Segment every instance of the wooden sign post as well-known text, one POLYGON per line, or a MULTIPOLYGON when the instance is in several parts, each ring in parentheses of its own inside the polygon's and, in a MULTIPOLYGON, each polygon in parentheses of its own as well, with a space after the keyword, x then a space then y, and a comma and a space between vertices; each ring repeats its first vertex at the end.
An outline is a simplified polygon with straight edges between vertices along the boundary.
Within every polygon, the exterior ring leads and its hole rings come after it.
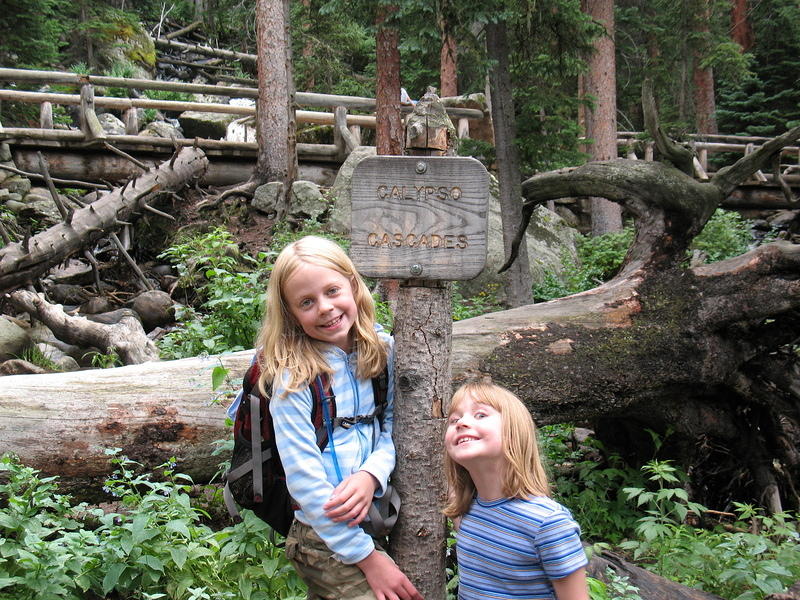
POLYGON ((470 158, 441 156, 452 151, 456 132, 435 94, 426 94, 406 123, 406 152, 415 156, 381 156, 363 160, 353 172, 351 257, 362 274, 372 277, 401 279, 394 322, 395 350, 395 391, 394 440, 397 451, 397 465, 392 478, 403 501, 400 517, 390 539, 390 553, 426 600, 444 600, 446 529, 442 510, 446 494, 443 466, 443 442, 446 408, 451 395, 450 355, 452 330, 451 281, 476 277, 485 266, 488 199, 488 174, 479 162, 470 158))

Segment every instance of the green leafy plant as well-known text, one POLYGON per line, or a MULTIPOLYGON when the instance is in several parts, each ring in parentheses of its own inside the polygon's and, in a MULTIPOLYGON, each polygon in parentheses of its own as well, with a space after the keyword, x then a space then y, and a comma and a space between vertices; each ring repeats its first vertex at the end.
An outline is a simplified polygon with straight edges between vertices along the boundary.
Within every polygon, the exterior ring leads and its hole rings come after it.
POLYGON ((143 91, 144 96, 150 99, 156 100, 188 102, 195 100, 192 94, 186 92, 182 92, 167 90, 160 90, 148 89, 143 91))
POLYGON ((633 239, 633 227, 627 227, 621 232, 604 234, 596 237, 582 236, 577 237, 577 261, 565 253, 562 257, 562 270, 558 273, 550 271, 546 272, 542 282, 533 287, 534 301, 546 301, 594 288, 613 277, 619 268, 633 239))
POLYGON ((607 568, 604 576, 606 581, 602 581, 591 577, 587 578, 588 587, 591 600, 643 600, 639 593, 638 587, 630 583, 629 578, 618 574, 611 568, 607 568))
MULTIPOLYGON (((135 76, 136 72, 134 67, 131 63, 125 62, 114 62, 106 72, 106 75, 110 77, 125 78, 131 78, 135 76)), ((116 97, 128 97, 132 91, 128 88, 108 87, 106 90, 106 95, 116 97)))
POLYGON ((381 300, 377 294, 373 294, 373 299, 375 304, 376 314, 376 321, 383 326, 387 332, 393 332, 394 316, 391 307, 388 302, 381 300))
POLYGON ((62 369, 51 359, 42 352, 40 348, 34 345, 31 345, 22 350, 18 356, 19 359, 24 360, 30 363, 51 371, 61 371, 62 369))
POLYGON ((175 472, 173 460, 159 467, 159 482, 115 449, 106 451, 115 469, 105 488, 120 502, 121 512, 108 512, 82 504, 72 506, 69 496, 58 494, 56 477, 42 478, 37 470, 22 466, 14 456, 4 455, 0 464, 0 597, 24 600, 115 598, 164 598, 186 600, 191 598, 304 599, 305 588, 280 549, 271 543, 269 526, 246 510, 242 524, 215 531, 201 522, 208 515, 193 505, 189 493, 193 484, 188 476, 175 472))
POLYGON ((186 237, 161 253, 160 257, 169 259, 178 270, 180 286, 196 290, 198 297, 198 310, 189 305, 176 307, 176 318, 181 325, 158 341, 160 351, 166 358, 180 358, 202 354, 239 350, 251 347, 259 328, 264 301, 266 280, 270 267, 272 253, 261 253, 255 258, 240 253, 229 232, 219 227, 207 232, 186 237))
POLYGON ((105 353, 97 351, 91 351, 84 354, 84 357, 91 357, 91 363, 93 367, 103 369, 117 367, 123 364, 115 347, 108 347, 105 353))
POLYGON ((308 219, 295 226, 286 221, 282 221, 274 226, 270 246, 270 250, 277 255, 284 248, 289 244, 302 238, 309 235, 313 235, 326 238, 335 242, 342 247, 345 251, 349 251, 350 245, 350 241, 348 237, 342 236, 328 232, 321 223, 313 219, 308 219))
POLYGON ((485 289, 474 295, 469 297, 463 296, 458 286, 454 286, 452 296, 452 306, 453 320, 456 321, 467 319, 487 313, 502 310, 502 307, 497 296, 498 292, 499 284, 489 284, 485 289))
POLYGON ((743 218, 736 212, 717 209, 706 224, 704 228, 692 242, 691 249, 698 250, 703 253, 706 263, 711 263, 740 255, 749 250, 753 244, 750 221, 743 218))
POLYGON ((641 468, 649 480, 655 483, 655 490, 641 487, 624 489, 630 500, 645 508, 646 515, 638 520, 635 538, 619 544, 622 549, 632 552, 634 559, 658 574, 688 586, 696 587, 732 600, 759 600, 769 594, 782 592, 800 576, 800 527, 795 517, 786 513, 766 516, 751 506, 735 503, 738 521, 727 528, 697 529, 685 521, 691 510, 696 522, 706 510, 702 505, 692 502, 680 485, 685 476, 667 461, 652 460, 641 468))
POLYGON ((540 431, 541 451, 546 460, 556 498, 569 509, 580 525, 584 539, 605 540, 612 543, 618 543, 633 531, 640 513, 628 504, 623 488, 642 483, 643 479, 639 471, 627 465, 618 455, 606 453, 601 443, 589 436, 577 446, 574 441, 573 426, 565 424, 541 426, 540 431))

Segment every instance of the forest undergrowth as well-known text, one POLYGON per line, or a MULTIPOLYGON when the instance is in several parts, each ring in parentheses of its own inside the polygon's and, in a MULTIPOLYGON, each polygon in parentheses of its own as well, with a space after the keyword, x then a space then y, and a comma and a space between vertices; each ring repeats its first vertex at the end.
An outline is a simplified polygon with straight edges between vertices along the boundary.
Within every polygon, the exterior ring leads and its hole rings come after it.
MULTIPOLYGON (((198 486, 171 460, 151 475, 113 449, 107 452, 115 470, 105 487, 114 510, 75 504, 58 490, 58 478, 42 476, 7 454, 0 462, 0 599, 50 598, 223 599, 305 598, 305 591, 267 525, 245 510, 245 520, 236 526, 224 521, 218 485, 198 486)), ((795 514, 767 514, 751 504, 734 502, 731 507, 703 507, 690 497, 686 473, 659 454, 665 438, 652 431, 653 457, 643 465, 630 465, 590 436, 579 436, 571 424, 543 426, 541 440, 557 498, 572 510, 593 553, 611 548, 637 564, 676 581, 733 600, 757 600, 784 590, 800 578, 800 525, 795 514)), ((269 247, 252 257, 242 252, 230 231, 217 227, 177 237, 159 257, 172 263, 179 275, 178 292, 184 302, 178 326, 158 341, 164 359, 232 351, 250 347, 258 328, 271 262, 285 245, 306 234, 327 235, 320 223, 308 222, 297 228, 275 227, 269 247)), ((623 259, 633 233, 628 229, 621 233, 580 240, 577 261, 566 260, 561 274, 550 273, 535 290, 536 299, 545 300, 592 288, 613 276, 623 259)), ((718 211, 694 243, 695 259, 718 260, 745 252, 753 243, 747 222, 734 213, 718 211)), ((502 308, 495 288, 465 299, 455 286, 454 319, 467 318, 502 308)), ((604 581, 589 579, 592 600, 637 600, 639 591, 624 578, 608 573, 604 581)), ((380 323, 392 329, 391 309, 376 296, 380 323)), ((448 561, 448 588, 453 595, 459 578, 452 561, 448 561)), ((219 440, 213 452, 227 457, 231 439, 219 440)), ((214 372, 215 386, 227 375, 214 372)), ((334 238, 346 247, 346 239, 334 238)))

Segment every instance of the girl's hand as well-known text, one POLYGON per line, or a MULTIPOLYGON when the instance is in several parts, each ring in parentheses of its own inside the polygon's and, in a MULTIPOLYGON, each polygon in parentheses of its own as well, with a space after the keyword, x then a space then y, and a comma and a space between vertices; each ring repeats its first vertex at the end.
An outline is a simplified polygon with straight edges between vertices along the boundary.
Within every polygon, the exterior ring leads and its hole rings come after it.
POLYGON ((421 595, 406 576, 391 559, 377 551, 373 551, 369 556, 356 564, 363 572, 371 588, 378 600, 423 600, 421 595))
POLYGON ((355 526, 361 523, 366 516, 373 499, 374 493, 379 484, 376 478, 366 471, 358 471, 345 479, 335 488, 330 498, 323 506, 326 516, 337 522, 347 521, 349 526, 355 526))

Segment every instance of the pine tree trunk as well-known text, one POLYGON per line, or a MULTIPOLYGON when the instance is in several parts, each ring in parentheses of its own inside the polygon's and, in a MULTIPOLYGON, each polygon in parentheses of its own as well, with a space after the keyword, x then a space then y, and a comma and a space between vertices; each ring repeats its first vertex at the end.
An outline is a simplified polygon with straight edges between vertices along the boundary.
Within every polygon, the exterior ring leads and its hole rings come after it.
MULTIPOLYGON (((605 28, 606 32, 596 40, 594 51, 588 61, 588 72, 584 78, 585 92, 595 98, 594 107, 586 111, 586 137, 590 139, 589 153, 592 161, 609 160, 617 157, 616 82, 614 1, 610 0, 583 0, 583 10, 605 28)), ((591 197, 592 235, 595 236, 610 232, 620 231, 622 227, 621 210, 619 206, 602 198, 591 197)))
POLYGON ((404 136, 400 111, 400 71, 399 32, 396 26, 387 22, 392 14, 397 10, 397 6, 383 6, 378 9, 376 43, 377 88, 376 93, 376 137, 377 155, 400 155, 403 151, 404 136))
MULTIPOLYGON (((488 56, 497 63, 489 74, 492 91, 491 111, 494 129, 498 174, 504 246, 506 255, 509 255, 513 239, 521 221, 522 211, 521 180, 518 151, 516 144, 516 121, 508 59, 509 52, 505 22, 486 24, 486 43, 488 56)), ((521 247, 520 256, 506 273, 506 304, 510 307, 521 306, 532 302, 532 285, 527 250, 521 247)))
POLYGON ((709 22, 711 15, 711 10, 708 0, 700 0, 700 5, 697 16, 693 21, 695 43, 693 49, 693 100, 696 129, 697 133, 717 134, 717 127, 715 113, 714 82, 712 67, 702 67, 702 62, 708 53, 709 22))
POLYGON ((443 1, 442 12, 440 16, 440 28, 442 44, 440 52, 440 84, 439 97, 458 96, 457 73, 457 41, 453 29, 452 24, 446 13, 447 11, 448 3, 443 1))
POLYGON ((291 184, 297 176, 296 134, 293 105, 294 99, 288 17, 288 0, 256 0, 256 23, 258 43, 258 59, 257 63, 259 88, 257 101, 256 124, 256 135, 259 149, 254 177, 260 183, 278 181, 284 184, 284 201, 278 208, 278 218, 287 212, 291 184))
POLYGON ((731 39, 742 47, 742 51, 746 51, 750 49, 754 42, 753 32, 748 15, 748 0, 732 0, 731 17, 731 39))
POLYGON ((415 285, 401 285, 399 292, 394 333, 396 340, 395 377, 396 387, 394 438, 397 451, 397 466, 394 476, 403 505, 398 522, 390 538, 390 550, 393 557, 424 598, 441 600, 445 598, 444 553, 446 533, 444 518, 440 511, 445 499, 445 480, 442 461, 445 407, 451 394, 450 353, 452 335, 451 288, 449 283, 434 287, 419 287, 415 285))

